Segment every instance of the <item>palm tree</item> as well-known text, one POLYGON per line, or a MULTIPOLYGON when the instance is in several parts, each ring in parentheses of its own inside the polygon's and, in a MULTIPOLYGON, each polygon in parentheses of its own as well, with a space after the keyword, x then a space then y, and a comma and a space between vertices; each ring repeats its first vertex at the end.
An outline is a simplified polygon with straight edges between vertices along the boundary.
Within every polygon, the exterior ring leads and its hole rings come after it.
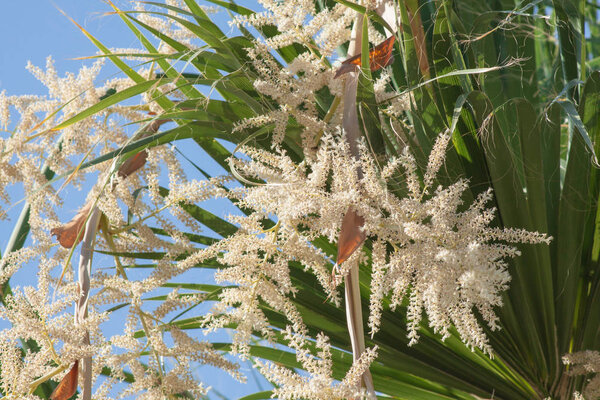
MULTIPOLYGON (((449 187, 460 179, 468 181, 459 213, 493 189, 490 203, 497 209, 493 227, 544 233, 553 238, 550 244, 518 243, 520 255, 506 262, 510 282, 491 309, 497 321, 482 308, 469 308, 488 343, 467 338, 461 325, 444 330, 421 308, 416 318, 410 298, 418 289, 413 281, 400 301, 383 293, 379 328, 365 338, 362 317, 374 313, 369 304, 374 290, 377 250, 389 258, 395 248, 360 229, 365 222, 359 207, 340 213, 341 233, 339 237, 310 236, 314 250, 337 262, 345 277, 346 300, 341 307, 330 301, 336 295, 299 261, 286 261, 293 290, 284 296, 301 318, 305 327, 289 334, 290 317, 263 295, 255 300, 269 327, 242 327, 244 321, 230 316, 246 305, 227 301, 229 317, 219 323, 185 313, 158 323, 163 331, 192 332, 212 326, 250 332, 253 336, 244 346, 213 342, 214 350, 243 352, 257 361, 276 386, 284 386, 279 367, 314 373, 302 348, 332 359, 331 378, 341 381, 366 348, 378 350, 362 380, 372 395, 402 399, 570 399, 578 392, 594 395, 584 376, 571 374, 562 356, 586 350, 599 350, 600 299, 598 205, 600 190, 597 154, 600 107, 600 2, 592 1, 384 1, 378 8, 344 0, 320 0, 312 2, 265 2, 272 12, 263 15, 230 1, 208 0, 238 19, 239 34, 227 35, 194 0, 153 4, 146 10, 114 11, 139 39, 144 51, 133 55, 111 50, 81 28, 105 57, 134 82, 126 88, 108 91, 98 102, 54 124, 53 133, 68 128, 98 113, 109 112, 135 96, 145 93, 152 115, 121 147, 80 164, 54 178, 50 166, 43 170, 51 183, 112 160, 111 175, 124 179, 144 164, 147 150, 188 138, 248 188, 268 181, 244 161, 228 161, 240 148, 256 159, 271 153, 274 140, 291 164, 307 166, 337 127, 344 127, 350 160, 362 157, 357 144, 362 140, 375 163, 382 165, 403 157, 406 146, 414 158, 419 185, 426 184, 430 154, 440 149, 439 133, 446 133, 451 143, 434 184, 449 187), (333 49, 346 63, 335 68, 318 31, 308 29, 320 17, 340 20, 340 28, 352 33, 333 49), (152 73, 143 76, 124 61, 130 56, 146 59, 152 73), (304 61, 330 80, 302 93, 301 86, 314 84, 304 61), (286 24, 275 25, 278 8, 293 7, 286 24), (182 30, 161 31, 151 18, 161 18, 182 30), (294 344, 294 334, 317 339, 322 332, 330 339, 327 346, 322 339, 294 344), (268 74, 291 94, 268 91, 268 74), (344 270, 345 259, 357 256, 362 247, 361 265, 344 270), (375 46, 390 36, 393 47, 375 46), (416 343, 412 323, 416 319, 419 339, 416 343), (223 139, 237 146, 235 151, 228 150, 223 139), (144 158, 134 168, 130 157, 144 158)), ((115 256, 115 273, 123 278, 143 260, 158 271, 194 252, 188 248, 180 254, 119 250, 119 239, 147 237, 139 223, 116 227, 104 222, 104 252, 115 256)), ((179 197, 168 204, 179 207, 191 219, 215 232, 221 241, 179 228, 167 231, 161 226, 148 226, 154 234, 177 239, 179 234, 200 251, 240 235, 239 226, 179 197)), ((227 286, 234 278, 215 284, 182 282, 175 277, 159 284, 164 288, 178 287, 197 295, 192 306, 225 298, 235 287, 227 286)), ((81 215, 75 231, 90 246, 101 219, 97 199, 81 215)), ((4 256, 21 248, 29 231, 26 206, 4 256)), ((403 172, 393 173, 385 188, 398 199, 411 194, 403 172)), ((265 240, 281 235, 277 216, 264 214, 259 223, 265 240)), ((228 270, 228 261, 216 254, 200 259, 195 268, 228 270)), ((46 398, 56 384, 42 379, 35 393, 46 398)), ((252 203, 233 196, 243 214, 252 215, 252 203)), ((217 195, 226 197, 232 188, 212 180, 217 195)), ((263 249, 246 255, 270 262, 272 255, 263 249)), ((150 353, 143 353, 145 367, 161 369, 150 353)), ((246 400, 269 398, 276 390, 247 395, 246 400)), ((133 333, 140 341, 155 331, 146 327, 133 333)), ((34 352, 46 344, 24 341, 22 347, 34 352)), ((108 309, 109 314, 123 307, 135 308, 134 303, 119 302, 108 309)), ((167 199, 169 190, 155 187, 156 193, 167 199)), ((107 365, 101 372, 109 377, 117 375, 107 365)), ((70 365, 51 364, 65 372, 70 365)), ((277 279, 271 276, 260 283, 269 284, 277 279)), ((136 374, 121 377, 131 382, 136 374)), ((188 391, 173 396, 193 396, 188 391)))

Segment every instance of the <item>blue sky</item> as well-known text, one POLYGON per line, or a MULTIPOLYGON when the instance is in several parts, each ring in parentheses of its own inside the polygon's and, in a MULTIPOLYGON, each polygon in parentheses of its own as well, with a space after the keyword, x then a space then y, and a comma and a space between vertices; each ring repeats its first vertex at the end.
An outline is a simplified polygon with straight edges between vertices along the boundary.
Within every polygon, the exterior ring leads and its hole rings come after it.
MULTIPOLYGON (((2 1, 2 12, 0 16, 0 40, 2 47, 0 54, 0 89, 12 94, 44 93, 44 88, 25 68, 27 61, 43 67, 47 56, 52 55, 56 62, 57 69, 62 73, 69 71, 75 72, 85 63, 90 61, 73 60, 73 58, 92 55, 96 52, 95 46, 83 35, 79 29, 60 13, 59 8, 88 30, 110 45, 126 47, 135 45, 136 40, 119 19, 105 14, 111 8, 101 0, 19 0, 19 1, 2 1)), ((118 0, 114 3, 125 8, 128 2, 118 0)))
MULTIPOLYGON (((43 68, 49 55, 54 58, 57 71, 61 76, 68 72, 76 73, 82 65, 91 64, 90 60, 75 60, 75 58, 89 56, 95 54, 97 49, 59 10, 63 11, 109 47, 139 47, 136 39, 118 17, 105 14, 111 11, 109 5, 99 0, 4 0, 2 4, 2 12, 0 16, 0 43, 2 47, 0 54, 0 92, 5 90, 7 95, 28 94, 46 95, 46 88, 31 75, 25 68, 28 61, 43 68)), ((247 364, 242 366, 243 370, 248 376, 250 384, 246 386, 237 383, 226 375, 209 368, 202 367, 197 371, 205 383, 212 386, 216 391, 211 395, 211 399, 226 398, 234 399, 258 390, 254 376, 256 372, 247 364), (224 396, 218 396, 217 392, 224 396)), ((10 212, 11 220, 0 222, 0 250, 4 249, 14 222, 21 207, 20 205, 10 212)), ((63 207, 59 215, 64 215, 65 221, 71 218, 85 194, 73 192, 69 207, 63 207)), ((11 285, 21 285, 34 283, 27 282, 34 270, 19 272, 11 281, 11 285)), ((100 78, 109 78, 118 71, 107 63, 100 78)), ((129 9, 129 1, 113 0, 121 9, 129 9)), ((212 204, 218 211, 220 205, 212 204)), ((224 214, 212 211, 219 215, 224 214)))

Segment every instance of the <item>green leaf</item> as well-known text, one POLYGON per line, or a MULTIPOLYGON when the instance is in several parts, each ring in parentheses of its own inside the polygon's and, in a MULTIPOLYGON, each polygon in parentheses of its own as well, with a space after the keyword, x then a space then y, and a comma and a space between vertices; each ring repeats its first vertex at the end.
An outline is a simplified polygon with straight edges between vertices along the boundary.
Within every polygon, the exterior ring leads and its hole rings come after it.
MULTIPOLYGON (((576 315, 576 302, 580 272, 582 268, 582 246, 585 222, 589 216, 591 206, 589 194, 590 187, 591 157, 588 146, 581 135, 572 135, 572 139, 559 207, 559 219, 557 241, 557 263, 554 278, 557 315, 558 338, 559 350, 561 354, 569 351, 569 344, 573 331, 573 319, 576 315)), ((567 107, 567 112, 575 110, 567 107)), ((580 119, 577 113, 576 118, 580 119)))
MULTIPOLYGON (((563 78, 565 83, 579 78, 578 69, 581 65, 581 50, 581 46, 583 33, 580 27, 580 12, 575 2, 562 0, 552 0, 558 21, 557 26, 560 49, 560 53, 562 64, 563 78)), ((577 99, 576 88, 572 88, 568 93, 569 99, 577 99)), ((586 68, 582 68, 582 74, 586 68)))
POLYGON ((585 126, 582 121, 580 116, 575 107, 572 101, 566 99, 562 99, 557 101, 563 108, 572 126, 577 129, 580 137, 583 141, 589 153, 590 159, 594 166, 600 167, 600 164, 597 157, 594 146, 592 142, 585 126))
MULTIPOLYGON (((191 204, 181 204, 181 207, 192 217, 215 232, 224 237, 230 236, 238 230, 236 226, 216 216, 210 212, 198 206, 191 204)), ((159 192, 161 196, 165 197, 169 194, 169 190, 163 187, 159 187, 159 192)))
MULTIPOLYGON (((542 149, 543 151, 541 123, 544 119, 543 115, 538 118, 532 105, 527 100, 517 102, 517 115, 523 159, 523 166, 526 183, 527 193, 528 212, 531 223, 527 228, 532 231, 543 232, 548 232, 545 185, 542 149)), ((555 350, 556 336, 555 329, 556 323, 555 318, 554 295, 550 248, 546 246, 528 245, 528 250, 535 253, 535 261, 524 275, 528 278, 526 283, 532 296, 534 306, 538 311, 537 315, 542 333, 542 339, 545 343, 548 362, 549 376, 554 376, 556 367, 559 363, 559 355, 555 350)))
POLYGON ((168 78, 163 78, 161 79, 154 79, 141 82, 114 94, 102 100, 63 122, 52 128, 55 131, 65 128, 74 124, 105 109, 110 106, 121 102, 135 96, 169 83, 173 81, 168 78))
POLYGON ((368 10, 364 7, 358 4, 345 0, 334 0, 335 2, 343 5, 356 11, 357 13, 362 14, 367 18, 375 21, 384 27, 390 32, 396 31, 390 27, 384 19, 380 17, 377 13, 372 10, 368 10))
MULTIPOLYGON (((530 265, 536 262, 534 253, 524 248, 522 256, 515 259, 515 266, 509 270, 513 278, 509 292, 504 297, 505 303, 501 310, 505 328, 500 335, 493 335, 502 337, 509 335, 504 345, 508 354, 501 349, 495 348, 504 357, 513 357, 517 365, 535 365, 535 371, 544 371, 548 367, 544 347, 544 341, 540 335, 540 322, 544 317, 539 314, 535 306, 537 302, 526 283, 533 279, 530 265)), ((530 225, 527 205, 511 147, 494 116, 491 104, 484 94, 474 91, 468 98, 473 109, 477 123, 486 126, 485 135, 482 141, 502 225, 507 227, 526 228, 530 225)))
MULTIPOLYGON (((600 72, 596 71, 589 77, 584 86, 580 108, 582 116, 582 121, 590 137, 590 139, 594 144, 594 148, 596 155, 600 150, 600 123, 598 110, 600 110, 600 72)), ((593 246, 591 258, 593 262, 598 262, 600 255, 600 209, 594 201, 593 205, 596 211, 595 221, 593 223, 595 227, 593 234, 593 246)), ((598 199, 600 195, 600 174, 597 168, 591 170, 591 187, 590 191, 592 199, 598 199)))
POLYGON ((385 150, 383 137, 377 104, 375 97, 369 61, 368 19, 364 16, 362 31, 361 66, 361 70, 359 74, 356 98, 358 120, 360 128, 367 141, 373 155, 377 157, 385 154, 385 150))
POLYGON ((245 396, 241 398, 237 399, 240 400, 254 400, 271 399, 273 392, 271 391, 261 391, 263 392, 258 392, 251 395, 245 396))
MULTIPOLYGON (((179 73, 173 69, 169 63, 164 59, 158 58, 155 60, 169 78, 173 79, 177 86, 187 97, 198 98, 204 97, 197 89, 178 80, 179 73)), ((123 12, 113 4, 111 3, 112 7, 116 10, 118 14, 147 50, 152 53, 158 53, 158 51, 152 44, 133 24, 129 19, 134 19, 127 14, 123 12)), ((157 36, 179 51, 189 51, 186 47, 176 42, 164 35, 162 35, 158 32, 154 31, 157 36)), ((181 69, 185 69, 185 65, 184 67, 181 69)))

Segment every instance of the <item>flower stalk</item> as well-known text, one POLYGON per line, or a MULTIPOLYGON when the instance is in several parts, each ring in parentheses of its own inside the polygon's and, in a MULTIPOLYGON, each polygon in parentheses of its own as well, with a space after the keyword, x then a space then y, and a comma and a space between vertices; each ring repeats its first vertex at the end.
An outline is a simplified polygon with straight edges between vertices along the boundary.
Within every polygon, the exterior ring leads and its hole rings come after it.
MULTIPOLYGON (((345 300, 347 324, 351 340, 353 354, 353 358, 356 362, 365 350, 365 345, 361 303, 359 286, 358 263, 355 263, 345 277, 345 300)), ((342 126, 352 155, 358 160, 360 156, 358 145, 360 134, 356 104, 356 100, 359 71, 347 73, 344 89, 344 101, 342 126)), ((363 15, 358 14, 353 26, 350 43, 347 56, 352 57, 360 53, 362 37, 363 15)), ((367 368, 363 375, 363 382, 368 391, 369 395, 374 396, 375 392, 370 372, 367 368)), ((357 172, 359 180, 362 176, 362 171, 358 167, 357 172)), ((352 212, 351 206, 346 213, 352 212)), ((359 225, 353 229, 361 229, 359 225)))
MULTIPOLYGON (((87 317, 90 288, 91 266, 93 255, 96 233, 101 214, 100 210, 94 206, 87 221, 81 248, 81 252, 78 270, 78 279, 79 295, 75 311, 75 321, 77 325, 82 325, 87 317)), ((81 396, 82 400, 91 400, 92 390, 92 356, 85 356, 82 361, 82 369, 83 383, 81 396)), ((89 332, 86 332, 83 339, 84 345, 89 345, 90 341, 89 332)))

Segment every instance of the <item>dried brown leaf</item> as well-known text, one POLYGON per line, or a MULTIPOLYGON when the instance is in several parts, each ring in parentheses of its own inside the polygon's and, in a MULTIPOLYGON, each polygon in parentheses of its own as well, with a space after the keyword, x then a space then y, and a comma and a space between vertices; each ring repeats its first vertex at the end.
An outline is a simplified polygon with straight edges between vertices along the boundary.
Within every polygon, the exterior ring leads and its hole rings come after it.
MULTIPOLYGON (((148 156, 147 150, 142 150, 144 151, 139 152, 132 157, 126 160, 120 167, 118 171, 118 175, 125 178, 132 174, 144 166, 148 156)), ((151 122, 147 127, 147 131, 153 133, 157 133, 160 126, 167 122, 171 120, 167 119, 159 119, 151 122)), ((149 115, 155 115, 155 112, 150 112, 149 115)))
POLYGON ((66 374, 50 396, 50 400, 67 400, 75 394, 77 389, 79 369, 79 361, 75 361, 70 371, 66 374))
POLYGON ((147 150, 143 150, 126 160, 120 167, 118 171, 118 175, 125 178, 144 166, 148 156, 147 150))
POLYGON ((357 214, 355 210, 351 206, 344 217, 338 241, 338 245, 337 264, 340 265, 350 257, 362 244, 365 240, 366 236, 362 228, 365 222, 363 217, 357 214))
POLYGON ((90 201, 83 206, 72 220, 62 226, 51 230, 51 234, 56 236, 59 243, 66 248, 70 248, 81 241, 83 237, 83 229, 86 221, 91 209, 93 201, 90 201))
MULTIPOLYGON (((395 41, 395 36, 390 36, 390 37, 378 45, 369 52, 370 71, 376 71, 389 65, 393 60, 392 54, 394 41, 395 41)), ((337 78, 342 75, 349 72, 354 71, 357 67, 361 65, 361 53, 360 53, 344 61, 335 74, 334 78, 337 78)))

